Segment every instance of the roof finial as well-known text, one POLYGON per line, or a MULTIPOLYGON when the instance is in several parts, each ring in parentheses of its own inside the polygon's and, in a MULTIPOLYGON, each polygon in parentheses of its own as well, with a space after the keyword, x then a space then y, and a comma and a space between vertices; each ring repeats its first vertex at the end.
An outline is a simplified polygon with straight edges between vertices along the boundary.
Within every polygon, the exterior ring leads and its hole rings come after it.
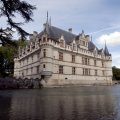
POLYGON ((48 24, 48 10, 47 13, 47 19, 46 23, 48 24))
POLYGON ((106 55, 109 56, 110 55, 106 44, 106 39, 105 42, 105 46, 104 51, 105 57, 106 55))
POLYGON ((51 17, 50 15, 49 22, 50 27, 51 25, 51 17))

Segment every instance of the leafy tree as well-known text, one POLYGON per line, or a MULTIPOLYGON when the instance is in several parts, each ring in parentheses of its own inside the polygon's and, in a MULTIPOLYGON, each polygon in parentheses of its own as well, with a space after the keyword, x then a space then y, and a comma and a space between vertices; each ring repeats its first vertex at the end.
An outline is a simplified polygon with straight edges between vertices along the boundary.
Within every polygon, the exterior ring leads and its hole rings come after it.
POLYGON ((0 49, 0 59, 1 57, 0 62, 0 76, 4 77, 5 76, 10 75, 8 74, 13 74, 14 60, 13 62, 14 54, 16 50, 15 48, 8 45, 4 45, 6 46, 1 46, 0 49))
POLYGON ((2 45, 5 45, 7 42, 8 44, 12 43, 11 38, 12 40, 12 33, 14 32, 13 29, 15 29, 21 37, 23 39, 25 39, 26 36, 30 34, 28 33, 24 30, 22 29, 21 25, 25 24, 23 23, 27 23, 34 20, 32 19, 33 11, 33 10, 37 8, 36 7, 24 1, 18 0, 0 0, 0 18, 3 17, 5 17, 7 19, 6 23, 5 23, 7 27, 5 28, 0 28, 0 40, 2 45), (16 15, 17 17, 18 15, 22 16, 20 17, 23 18, 23 22, 15 22, 16 15))
POLYGON ((120 80, 120 69, 114 66, 112 68, 113 76, 113 80, 120 80))
POLYGON ((0 47, 0 77, 12 76, 13 75, 14 67, 14 58, 17 53, 19 45, 20 46, 22 47, 26 45, 26 41, 18 40, 14 40, 14 43, 17 45, 15 46, 7 44, 5 44, 5 45, 0 47))

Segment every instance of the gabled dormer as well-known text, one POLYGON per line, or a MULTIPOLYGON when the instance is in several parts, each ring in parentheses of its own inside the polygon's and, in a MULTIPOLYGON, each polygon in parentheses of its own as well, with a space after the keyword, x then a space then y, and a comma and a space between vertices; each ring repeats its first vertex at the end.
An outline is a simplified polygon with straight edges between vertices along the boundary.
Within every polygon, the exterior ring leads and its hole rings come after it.
POLYGON ((60 47, 65 47, 65 40, 63 35, 61 35, 60 39, 59 37, 60 47))
POLYGON ((88 51, 88 44, 90 40, 90 39, 89 35, 85 35, 83 30, 82 29, 82 33, 80 33, 76 38, 76 42, 78 46, 79 44, 79 47, 83 49, 87 49, 88 51))
POLYGON ((74 39, 72 43, 72 48, 75 52, 77 49, 77 45, 75 39, 74 39))
POLYGON ((97 56, 98 52, 96 47, 95 47, 93 52, 94 56, 97 56))
POLYGON ((104 58, 104 51, 105 50, 101 49, 101 53, 100 53, 102 58, 104 58))

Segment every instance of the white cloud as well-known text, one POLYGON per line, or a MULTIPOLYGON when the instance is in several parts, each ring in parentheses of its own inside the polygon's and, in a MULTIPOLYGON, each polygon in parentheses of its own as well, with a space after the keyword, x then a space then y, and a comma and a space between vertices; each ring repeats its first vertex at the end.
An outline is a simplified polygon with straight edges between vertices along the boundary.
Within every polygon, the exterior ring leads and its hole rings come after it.
POLYGON ((101 44, 105 44, 105 40, 108 45, 116 46, 114 45, 120 45, 120 32, 113 32, 113 33, 101 35, 98 39, 97 37, 97 41, 101 44))
POLYGON ((112 55, 112 59, 113 63, 112 61, 112 66, 115 66, 120 68, 120 63, 119 59, 120 61, 120 56, 119 52, 113 52, 112 55))

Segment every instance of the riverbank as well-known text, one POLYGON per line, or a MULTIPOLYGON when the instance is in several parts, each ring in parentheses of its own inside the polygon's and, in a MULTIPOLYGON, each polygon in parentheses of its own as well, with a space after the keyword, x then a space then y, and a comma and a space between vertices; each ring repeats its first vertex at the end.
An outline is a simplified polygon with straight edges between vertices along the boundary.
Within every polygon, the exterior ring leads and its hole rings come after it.
POLYGON ((31 80, 27 79, 22 79, 8 78, 0 78, 0 89, 16 89, 25 88, 30 89, 37 88, 41 88, 42 86, 39 79, 29 79, 31 80))
MULTIPOLYGON (((22 79, 18 78, 20 79, 10 78, 0 78, 0 89, 33 89, 37 88, 38 89, 43 87, 43 85, 41 83, 41 79, 22 79)), ((90 84, 86 85, 88 84, 68 84, 70 85, 66 84, 68 85, 61 85, 49 86, 49 88, 64 87, 71 87, 86 86, 91 86, 90 84)), ((101 84, 93 84, 92 86, 105 86, 107 85, 101 84)), ((113 84, 112 85, 120 84, 120 82, 118 81, 113 81, 113 84)))

